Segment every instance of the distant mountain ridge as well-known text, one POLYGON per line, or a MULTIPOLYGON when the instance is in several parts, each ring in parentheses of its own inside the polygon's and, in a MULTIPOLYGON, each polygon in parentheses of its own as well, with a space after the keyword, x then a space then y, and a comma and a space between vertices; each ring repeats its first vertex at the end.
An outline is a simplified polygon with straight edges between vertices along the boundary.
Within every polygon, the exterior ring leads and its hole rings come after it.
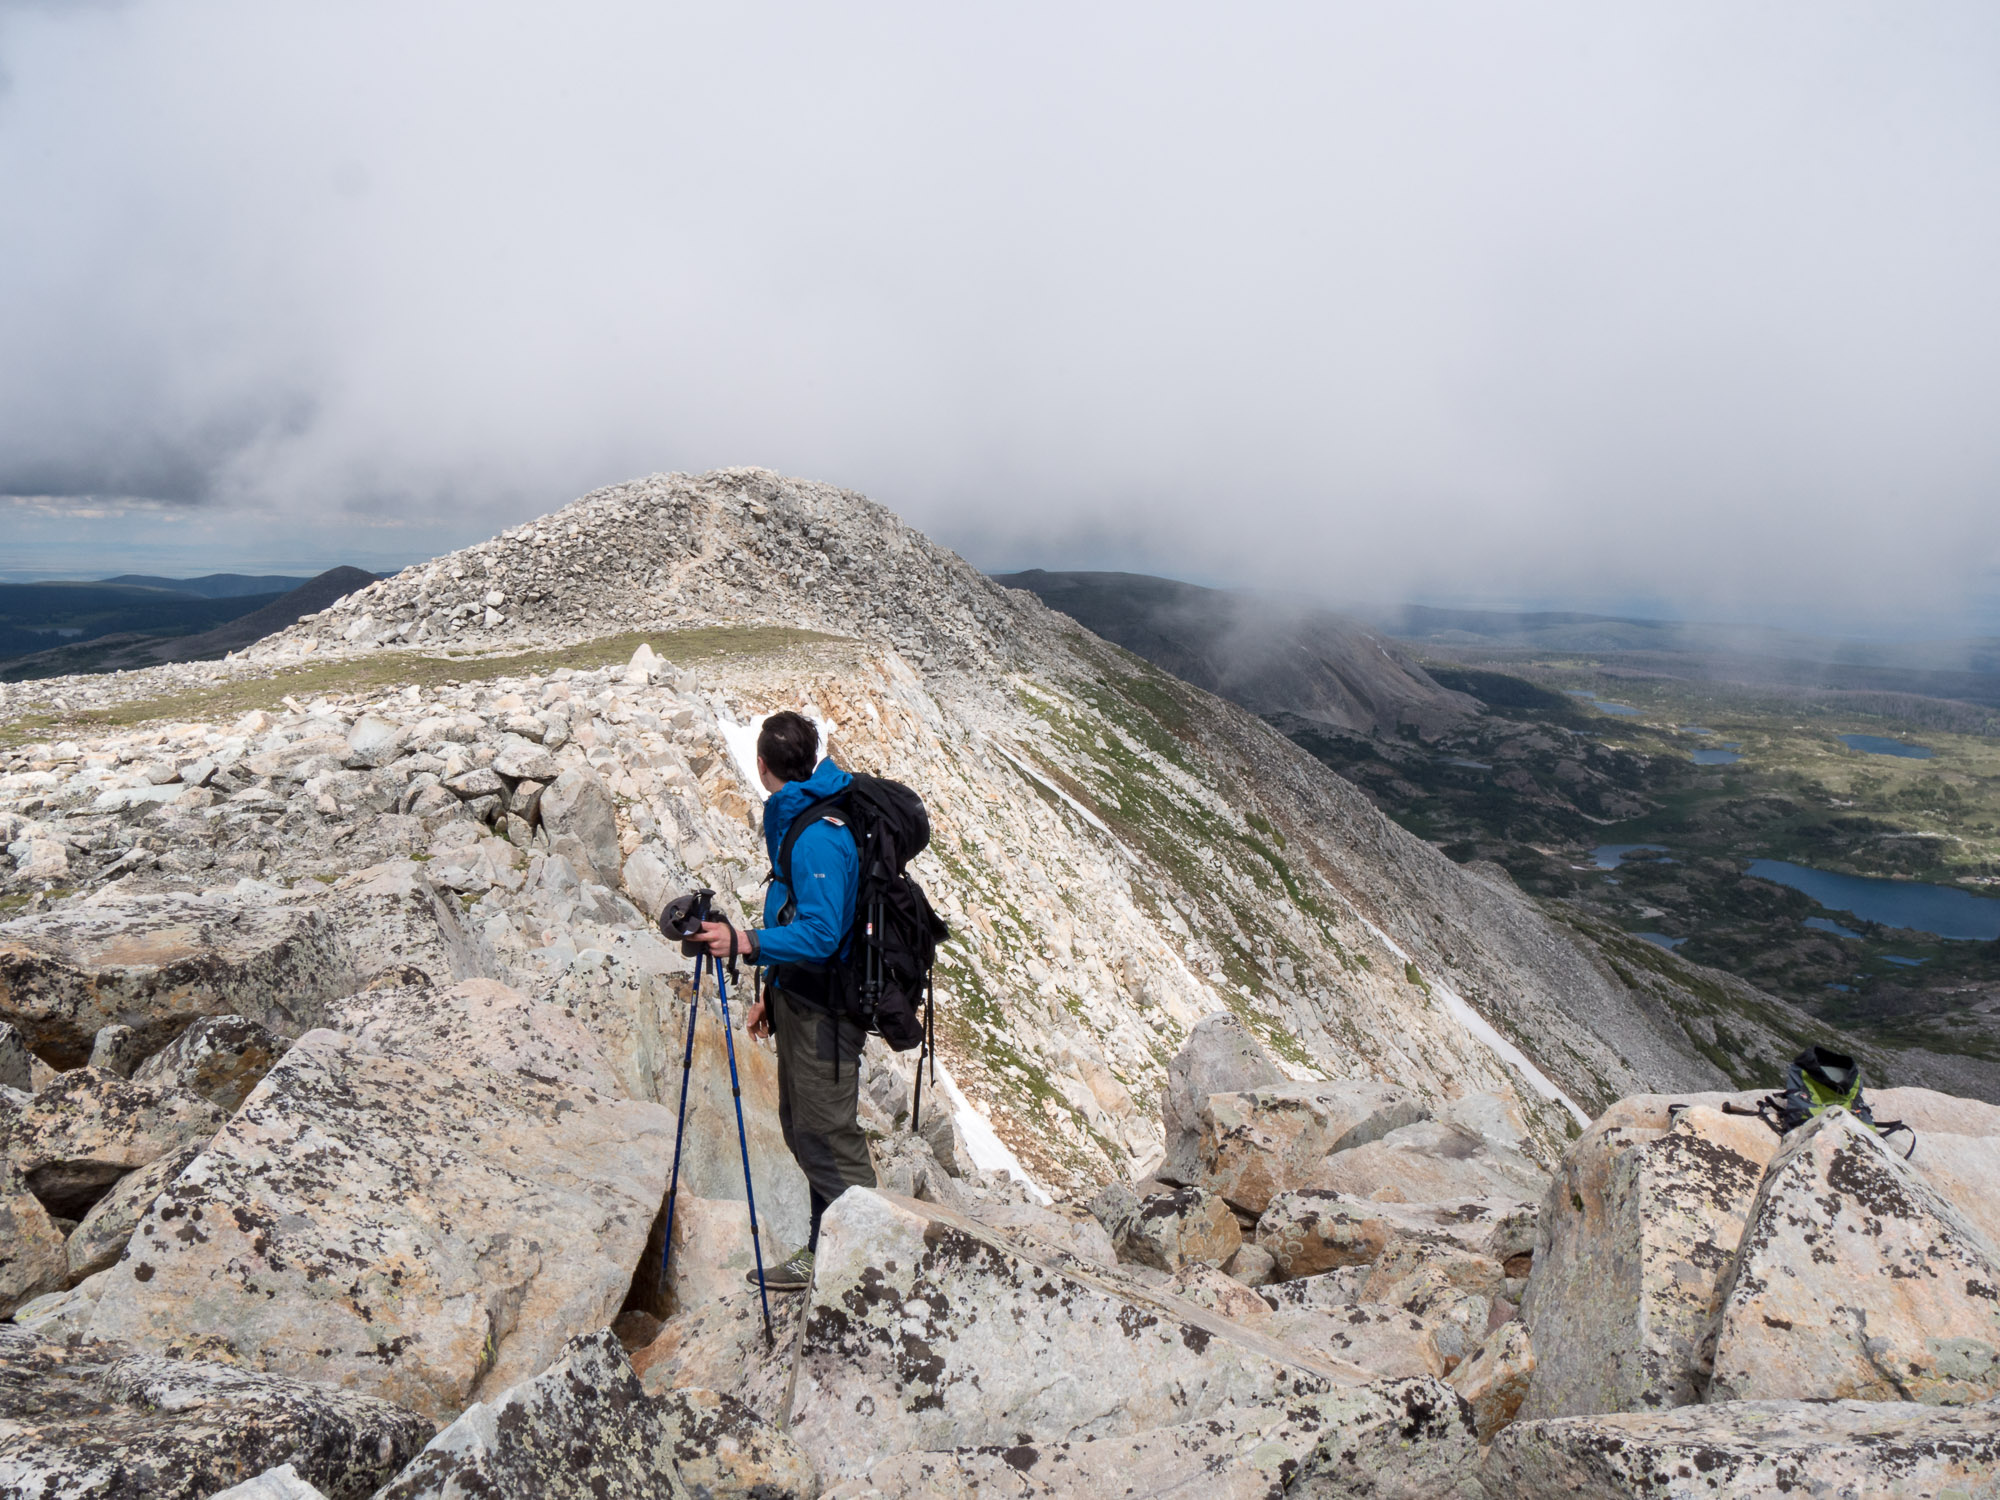
POLYGON ((1395 736, 1407 725, 1427 739, 1478 711, 1476 700, 1438 685, 1390 639, 1354 620, 1330 611, 1265 595, 1211 589, 1169 579, 1131 573, 1029 571, 995 576, 996 583, 1028 590, 1090 630, 1187 681, 1262 715, 1285 712, 1357 734, 1395 736))
POLYGON ((287 593, 310 582, 311 577, 282 575, 245 575, 229 573, 217 573, 194 578, 176 579, 151 575, 123 575, 103 580, 104 583, 158 589, 213 599, 235 598, 254 595, 287 593))
MULTIPOLYGON (((192 596, 189 601, 214 609, 238 600, 254 605, 250 610, 192 635, 132 631, 107 634, 0 661, 0 681, 19 681, 78 673, 97 673, 135 669, 170 662, 218 659, 286 627, 376 579, 373 573, 342 565, 325 572, 295 588, 256 604, 264 596, 252 594, 192 596)), ((151 587, 127 579, 115 582, 119 588, 151 587)), ((212 575, 216 578, 233 578, 241 575, 212 575)))

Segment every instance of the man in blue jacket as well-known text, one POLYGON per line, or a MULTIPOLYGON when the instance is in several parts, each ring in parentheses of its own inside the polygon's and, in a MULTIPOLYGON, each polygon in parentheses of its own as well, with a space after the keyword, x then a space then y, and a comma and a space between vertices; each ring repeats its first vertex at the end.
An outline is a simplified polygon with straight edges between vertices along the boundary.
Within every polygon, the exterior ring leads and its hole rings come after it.
MULTIPOLYGON (((766 891, 763 928, 735 932, 726 922, 710 922, 700 934, 709 951, 727 959, 733 946, 769 972, 764 990, 745 1018, 753 1037, 776 1036, 780 1121, 785 1142, 810 1183, 812 1232, 807 1247, 765 1274, 765 1287, 776 1292, 807 1287, 824 1209, 848 1187, 877 1185, 866 1139, 858 1123, 859 1061, 868 1033, 843 1013, 833 990, 839 981, 832 968, 845 949, 853 918, 859 871, 855 842, 844 822, 830 817, 808 823, 791 850, 792 887, 775 877, 766 891)), ((830 759, 819 761, 819 730, 801 714, 785 710, 764 720, 757 744, 757 771, 769 796, 764 807, 764 836, 774 872, 785 836, 803 810, 846 789, 851 778, 830 759)))

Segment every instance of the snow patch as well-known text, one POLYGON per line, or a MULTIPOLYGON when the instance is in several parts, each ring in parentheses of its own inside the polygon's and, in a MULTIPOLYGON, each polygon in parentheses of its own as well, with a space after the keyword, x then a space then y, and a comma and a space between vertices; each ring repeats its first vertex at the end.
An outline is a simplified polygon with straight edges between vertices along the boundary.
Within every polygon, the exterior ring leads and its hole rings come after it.
POLYGON ((950 1101, 957 1129, 975 1166, 984 1171, 1002 1171, 1022 1182, 1037 1201, 1045 1205, 1054 1200, 1029 1174, 1012 1151, 1000 1138, 989 1121, 960 1090, 943 1063, 937 1063, 937 1086, 950 1101))

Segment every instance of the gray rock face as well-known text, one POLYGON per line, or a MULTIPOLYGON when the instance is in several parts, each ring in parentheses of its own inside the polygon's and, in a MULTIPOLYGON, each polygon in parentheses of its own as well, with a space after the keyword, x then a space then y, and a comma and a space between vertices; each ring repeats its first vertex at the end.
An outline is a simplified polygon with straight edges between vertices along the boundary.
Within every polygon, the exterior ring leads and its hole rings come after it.
POLYGON ((1428 1118, 1428 1107, 1411 1091, 1385 1083, 1280 1083, 1246 1092, 1210 1095, 1200 1106, 1199 1180, 1233 1205, 1260 1215, 1275 1195, 1301 1187, 1329 1186, 1322 1179, 1330 1157, 1376 1140, 1397 1129, 1428 1118))
POLYGON ((125 1175, 87 1213, 67 1238, 66 1253, 69 1274, 72 1281, 91 1276, 115 1264, 136 1226, 163 1189, 201 1154, 206 1141, 181 1147, 125 1175))
POLYGON ((1199 1187, 1172 1188, 1140 1194, 1116 1185, 1091 1206, 1111 1237, 1119 1259, 1172 1272, 1193 1261, 1219 1265, 1230 1259, 1242 1243, 1241 1230, 1232 1211, 1220 1196, 1199 1187))
POLYGON ((1461 1246, 1502 1261, 1524 1261, 1533 1251, 1539 1210, 1534 1203, 1504 1198, 1464 1198, 1432 1203, 1383 1203, 1322 1189, 1302 1189, 1274 1197, 1257 1223, 1257 1239, 1288 1278, 1314 1275, 1340 1267, 1373 1263, 1393 1236, 1404 1235, 1461 1246))
POLYGON ((1362 1198, 1414 1204, 1480 1196, 1533 1199, 1545 1191, 1549 1175, 1534 1163, 1508 1147, 1441 1122, 1425 1121, 1401 1127, 1328 1158, 1311 1183, 1362 1198))
MULTIPOLYGON (((359 870, 297 900, 317 910, 338 929, 348 958, 347 993, 388 974, 407 982, 413 968, 435 985, 492 975, 494 960, 481 941, 463 927, 456 905, 428 879, 414 861, 397 860, 359 870)), ((316 1012, 313 1024, 324 1024, 316 1012)))
POLYGON ((1093 1500, 1112 1495, 1171 1497, 1175 1500, 1267 1500, 1274 1495, 1365 1497, 1377 1500, 1487 1500, 1473 1473, 1478 1447, 1461 1408, 1432 1381, 1413 1378, 1222 1411, 1206 1419, 1123 1436, 1060 1442, 1025 1440, 1015 1444, 900 1455, 877 1462, 864 1478, 828 1490, 825 1500, 935 1500, 939 1496, 1028 1495, 1048 1500, 1093 1500))
MULTIPOLYGON (((1023 1432, 1051 1442, 1113 1436, 1203 1418, 1226 1407, 1290 1396, 1318 1395, 1366 1374, 1296 1352, 1192 1306, 1119 1288, 1072 1265, 1064 1270, 946 1210, 851 1188, 826 1213, 789 1429, 825 1477, 860 1477, 887 1454, 960 1445, 1013 1444, 1023 1432)), ((784 1361, 766 1365, 740 1395, 760 1410, 773 1410, 782 1399, 784 1361)))
POLYGON ((59 1342, 81 1337, 86 1333, 106 1278, 102 1272, 87 1277, 71 1288, 36 1297, 14 1310, 15 1327, 43 1338, 59 1342))
POLYGON ((62 1074, 9 1119, 0 1114, 0 1149, 43 1204, 57 1217, 78 1221, 126 1174, 190 1145, 206 1144, 227 1117, 209 1102, 183 1090, 136 1083, 87 1067, 62 1074))
POLYGON ((1522 1322, 1512 1320, 1492 1332, 1475 1354, 1450 1374, 1449 1383, 1471 1409, 1481 1445, 1490 1443, 1495 1434, 1514 1420, 1531 1384, 1536 1362, 1531 1336, 1522 1322))
POLYGON ((0 1086, 26 1092, 32 1089, 32 1071, 31 1056, 20 1031, 8 1022, 0 1020, 0 1086))
POLYGON ((672 1449, 676 1469, 692 1500, 817 1500, 823 1490, 813 1466, 799 1446, 735 1397, 698 1387, 675 1389, 656 1399, 664 1419, 673 1432, 672 1449))
POLYGON ((135 1082, 181 1088, 205 1098, 225 1112, 233 1113, 280 1055, 286 1043, 256 1021, 241 1016, 223 1015, 199 1018, 167 1046, 144 1061, 132 1075, 135 1082))
POLYGON ((285 1463, 332 1500, 364 1500, 419 1451, 432 1431, 431 1423, 386 1402, 345 1391, 204 1362, 131 1357, 108 1364, 101 1351, 63 1347, 0 1327, 0 1493, 27 1496, 89 1496, 112 1500, 200 1500, 285 1463))
POLYGON ((375 1500, 443 1500, 475 1496, 509 1500, 693 1500, 677 1471, 674 1446, 682 1428, 642 1387, 622 1349, 607 1330, 571 1339, 544 1373, 510 1387, 488 1403, 475 1404, 441 1432, 405 1470, 379 1492, 375 1500))
POLYGON ((541 821, 549 836, 551 851, 569 858, 581 876, 614 890, 620 885, 622 862, 615 805, 602 780, 592 770, 572 767, 565 770, 544 789, 539 802, 541 821))
POLYGON ((1668 1117, 1663 1099, 1655 1112, 1638 1100, 1626 1102, 1591 1127, 1566 1156, 1543 1205, 1541 1233, 1521 1313, 1534 1338, 1539 1364, 1522 1414, 1529 1418, 1668 1408, 1698 1401, 1708 1382, 1703 1348, 1720 1305, 1721 1285, 1736 1253, 1766 1164, 1777 1154, 1778 1140, 1762 1122, 1696 1103, 1668 1117))
POLYGON ((94 1039, 88 1064, 90 1068, 128 1078, 142 1059, 139 1034, 130 1027, 120 1024, 113 1024, 101 1028, 94 1039))
POLYGON ((215 1495, 209 1500, 327 1500, 323 1492, 300 1477, 294 1465, 287 1463, 215 1495))
POLYGON ((454 1071, 487 1070, 531 1083, 584 1089, 613 1098, 623 1094, 621 1082, 589 1029, 561 1004, 532 998, 494 980, 473 980, 444 988, 390 987, 369 990, 328 1005, 329 1026, 353 1037, 363 1052, 407 1058, 454 1071))
POLYGON ((256 1018, 274 1030, 291 1036, 317 1021, 319 1003, 343 991, 350 984, 350 958, 335 926, 319 913, 228 896, 178 894, 134 897, 88 906, 69 904, 0 925, 0 1017, 13 1023, 33 1051, 59 1069, 84 1065, 100 1028, 115 1023, 132 1026, 145 1053, 157 1050, 200 1015, 228 1011, 256 1018))
POLYGON ((1843 1110, 1832 1109, 1789 1135, 1757 1192, 1717 1322, 1710 1401, 1855 1398, 1943 1405, 1972 1404, 2000 1395, 2000 1258, 1972 1224, 1875 1135, 1843 1110))
POLYGON ((1197 1182, 1200 1169, 1201 1109, 1211 1094, 1246 1092, 1286 1080, 1254 1035, 1235 1014, 1226 1011, 1203 1019, 1189 1032, 1188 1039, 1169 1064, 1160 1108, 1166 1136, 1166 1157, 1154 1175, 1166 1181, 1185 1185, 1197 1182))
POLYGON ((32 1192, 20 1171, 0 1155, 0 1317, 11 1316, 22 1304, 64 1288, 69 1277, 64 1235, 32 1192))
POLYGON ((1517 1500, 1624 1500, 1761 1500, 1772 1495, 1809 1495, 1818 1500, 1984 1500, 2000 1493, 2000 1412, 1992 1404, 1968 1409, 1942 1409, 1918 1404, 1843 1400, 1834 1402, 1749 1401, 1674 1410, 1518 1422, 1497 1434, 1480 1472, 1489 1494, 1517 1500))
POLYGON ((371 1053, 355 1040, 315 1031, 296 1044, 210 1146, 157 1200, 140 1224, 99 1303, 91 1335, 178 1355, 216 1354, 248 1366, 350 1385, 444 1421, 478 1397, 541 1369, 570 1335, 609 1324, 621 1306, 664 1193, 673 1116, 660 1108, 461 1062, 444 1066, 371 1053))

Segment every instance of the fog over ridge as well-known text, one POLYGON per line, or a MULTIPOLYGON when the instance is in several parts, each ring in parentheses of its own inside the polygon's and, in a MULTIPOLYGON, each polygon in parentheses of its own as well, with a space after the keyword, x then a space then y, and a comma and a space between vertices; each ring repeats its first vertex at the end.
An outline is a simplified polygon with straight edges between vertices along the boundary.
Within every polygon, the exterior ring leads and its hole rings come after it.
POLYGON ((1698 5, 1618 12, 1576 4, 1200 8, 656 7, 357 4, 320 12, 216 3, 0 8, 0 487, 16 537, 109 546, 133 525, 196 512, 219 534, 286 534, 428 553, 640 472, 752 463, 860 488, 986 567, 1123 568, 1341 597, 1650 601, 1709 618, 1963 616, 2000 592, 2000 291, 1997 287, 2000 21, 1988 6, 1698 5))

